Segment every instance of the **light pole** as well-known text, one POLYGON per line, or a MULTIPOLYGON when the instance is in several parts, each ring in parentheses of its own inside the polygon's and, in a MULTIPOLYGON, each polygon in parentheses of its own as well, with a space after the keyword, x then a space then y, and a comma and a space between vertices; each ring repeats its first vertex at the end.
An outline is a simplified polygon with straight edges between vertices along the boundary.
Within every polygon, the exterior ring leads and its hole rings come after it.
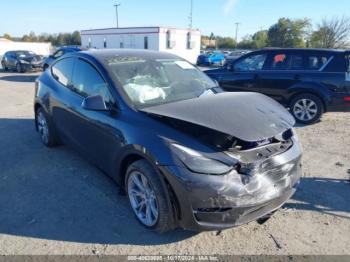
POLYGON ((189 23, 189 28, 192 29, 193 23, 193 0, 191 0, 190 8, 189 23))
POLYGON ((121 4, 117 3, 114 5, 116 9, 116 18, 117 28, 119 28, 119 23, 118 12, 118 8, 120 5, 121 4))
POLYGON ((235 23, 236 27, 235 40, 235 49, 237 49, 238 34, 238 30, 239 26, 241 23, 237 22, 235 23))

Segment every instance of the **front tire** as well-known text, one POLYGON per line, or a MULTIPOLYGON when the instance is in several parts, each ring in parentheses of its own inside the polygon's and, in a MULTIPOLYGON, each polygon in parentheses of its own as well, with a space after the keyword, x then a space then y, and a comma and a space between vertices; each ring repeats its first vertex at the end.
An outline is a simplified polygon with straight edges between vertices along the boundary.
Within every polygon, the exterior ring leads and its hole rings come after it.
POLYGON ((166 232, 174 228, 174 217, 172 209, 167 200, 167 196, 156 170, 145 160, 139 160, 134 162, 128 167, 125 180, 125 185, 130 205, 138 221, 147 228, 162 233, 166 232))
POLYGON ((324 108, 323 103, 321 99, 315 95, 311 94, 301 94, 292 99, 292 100, 290 104, 290 110, 297 122, 304 124, 311 124, 316 122, 320 120, 321 117, 324 112, 324 108))
POLYGON ((17 63, 16 66, 16 71, 19 73, 23 73, 23 69, 20 63, 17 63))
POLYGON ((57 143, 54 136, 54 131, 50 123, 49 117, 47 115, 43 108, 38 108, 36 112, 35 120, 36 124, 36 127, 39 134, 42 142, 45 146, 49 147, 53 147, 57 145, 57 143))

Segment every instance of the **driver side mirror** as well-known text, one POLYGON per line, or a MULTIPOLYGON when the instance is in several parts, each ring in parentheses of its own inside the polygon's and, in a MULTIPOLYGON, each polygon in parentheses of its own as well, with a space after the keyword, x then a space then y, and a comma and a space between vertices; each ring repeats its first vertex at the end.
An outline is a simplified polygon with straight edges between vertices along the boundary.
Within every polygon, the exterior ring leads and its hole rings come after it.
POLYGON ((94 111, 108 111, 106 104, 101 95, 95 95, 87 97, 83 100, 81 107, 87 110, 94 111))

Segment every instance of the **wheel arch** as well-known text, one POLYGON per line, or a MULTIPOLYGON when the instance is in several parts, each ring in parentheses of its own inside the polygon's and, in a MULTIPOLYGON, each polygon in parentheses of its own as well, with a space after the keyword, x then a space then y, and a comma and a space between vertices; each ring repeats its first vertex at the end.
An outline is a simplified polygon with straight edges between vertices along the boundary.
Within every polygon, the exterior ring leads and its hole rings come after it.
POLYGON ((291 102, 298 96, 305 94, 310 94, 315 96, 319 98, 321 101, 324 108, 324 112, 328 111, 327 110, 327 105, 326 98, 321 94, 313 89, 309 88, 296 88, 292 90, 290 90, 290 94, 291 93, 288 99, 287 105, 290 106, 291 102))
POLYGON ((34 110, 35 126, 37 132, 38 130, 38 128, 36 122, 37 124, 37 113, 38 109, 43 108, 43 107, 39 102, 35 102, 34 106, 34 110))
POLYGON ((125 193, 125 178, 127 170, 129 165, 136 161, 140 160, 144 160, 151 164, 156 171, 165 192, 167 192, 166 196, 169 204, 173 209, 173 213, 176 218, 176 220, 181 218, 181 211, 179 201, 173 188, 170 183, 162 172, 158 165, 157 161, 151 156, 137 150, 129 150, 125 153, 124 153, 117 167, 117 174, 115 178, 116 181, 121 188, 121 192, 125 193))

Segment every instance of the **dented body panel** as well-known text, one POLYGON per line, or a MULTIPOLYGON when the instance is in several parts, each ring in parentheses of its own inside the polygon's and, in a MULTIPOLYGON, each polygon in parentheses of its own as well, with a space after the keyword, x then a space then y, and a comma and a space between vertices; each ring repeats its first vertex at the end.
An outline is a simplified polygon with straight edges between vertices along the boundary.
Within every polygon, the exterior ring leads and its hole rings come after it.
POLYGON ((166 176, 171 185, 175 188, 176 195, 180 203, 181 209, 181 218, 180 222, 182 227, 193 230, 212 230, 223 229, 244 224, 264 216, 274 211, 284 204, 294 193, 299 182, 301 174, 301 149, 298 142, 293 139, 293 145, 285 152, 252 164, 252 169, 255 169, 254 174, 242 173, 239 171, 234 170, 228 174, 220 176, 213 176, 209 175, 205 176, 193 173, 183 168, 175 166, 162 167, 162 171, 166 176))

